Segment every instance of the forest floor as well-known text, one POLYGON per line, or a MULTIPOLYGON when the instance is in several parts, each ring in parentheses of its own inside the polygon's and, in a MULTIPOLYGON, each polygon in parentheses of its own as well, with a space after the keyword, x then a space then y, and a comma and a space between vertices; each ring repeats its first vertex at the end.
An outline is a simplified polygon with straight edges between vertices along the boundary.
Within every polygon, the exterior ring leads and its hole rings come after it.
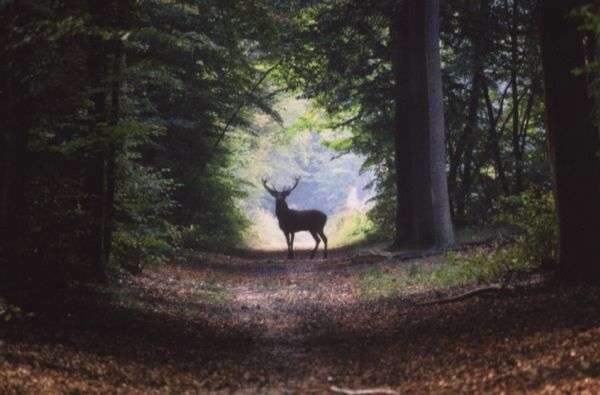
POLYGON ((343 250, 333 251, 329 260, 308 260, 304 251, 293 261, 284 260, 281 252, 255 254, 240 257, 197 253, 183 255, 169 264, 146 269, 141 275, 118 277, 109 287, 63 292, 31 301, 31 295, 22 297, 36 315, 0 325, 0 393, 230 393, 301 394, 346 392, 369 389, 373 393, 527 393, 600 392, 600 289, 533 288, 505 295, 477 296, 453 303, 420 306, 416 303, 462 293, 472 285, 437 289, 419 284, 397 288, 397 292, 380 293, 373 272, 384 272, 388 279, 408 277, 420 266, 438 265, 446 259, 444 254, 412 259, 343 250))

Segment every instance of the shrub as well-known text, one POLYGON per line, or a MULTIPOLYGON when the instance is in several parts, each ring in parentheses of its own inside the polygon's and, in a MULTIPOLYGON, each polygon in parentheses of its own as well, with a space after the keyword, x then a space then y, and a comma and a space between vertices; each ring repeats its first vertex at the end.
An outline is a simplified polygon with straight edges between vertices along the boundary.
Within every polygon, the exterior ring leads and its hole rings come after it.
POLYGON ((176 206, 173 196, 175 185, 166 172, 137 164, 134 154, 127 154, 121 159, 120 168, 121 176, 117 187, 116 200, 116 218, 113 246, 113 255, 121 266, 134 271, 138 271, 147 264, 164 262, 172 251, 179 238, 179 230, 166 219, 176 206))
POLYGON ((527 191, 519 195, 503 199, 500 203, 500 213, 497 217, 497 222, 510 226, 517 232, 516 241, 514 246, 516 255, 515 259, 520 259, 525 265, 549 268, 554 267, 558 257, 558 226, 553 192, 527 191))

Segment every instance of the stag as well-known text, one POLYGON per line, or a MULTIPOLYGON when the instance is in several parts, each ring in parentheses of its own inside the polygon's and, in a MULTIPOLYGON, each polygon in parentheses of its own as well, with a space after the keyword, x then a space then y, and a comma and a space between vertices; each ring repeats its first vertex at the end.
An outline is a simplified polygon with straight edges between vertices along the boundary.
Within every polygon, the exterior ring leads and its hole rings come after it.
POLYGON ((295 233, 301 231, 307 231, 311 233, 316 243, 310 257, 312 259, 317 251, 322 238, 324 245, 324 258, 327 258, 327 238, 324 233, 324 227, 328 218, 323 212, 316 210, 294 210, 289 208, 287 204, 286 199, 299 183, 301 178, 297 177, 293 186, 289 188, 285 188, 280 191, 268 186, 266 179, 262 179, 263 186, 276 200, 276 208, 275 212, 279 222, 279 226, 285 235, 288 248, 288 259, 293 259, 294 255, 293 246, 295 233))

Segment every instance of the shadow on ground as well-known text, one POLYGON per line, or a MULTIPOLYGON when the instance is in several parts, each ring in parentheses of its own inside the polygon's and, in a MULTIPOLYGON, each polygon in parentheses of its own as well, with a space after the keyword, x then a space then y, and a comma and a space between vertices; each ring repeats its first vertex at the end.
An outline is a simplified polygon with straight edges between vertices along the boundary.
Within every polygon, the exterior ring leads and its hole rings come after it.
POLYGON ((414 302, 431 295, 364 300, 360 294, 356 280, 368 266, 340 253, 329 262, 300 260, 292 262, 263 255, 258 258, 205 257, 199 256, 147 271, 139 277, 122 278, 106 289, 71 290, 35 298, 30 294, 18 297, 35 313, 35 317, 0 327, 0 393, 77 392, 194 392, 215 391, 251 393, 258 392, 327 393, 332 384, 348 388, 391 387, 403 393, 532 391, 557 392, 598 388, 600 372, 600 291, 596 289, 536 289, 508 297, 475 298, 449 305, 415 307, 414 302))

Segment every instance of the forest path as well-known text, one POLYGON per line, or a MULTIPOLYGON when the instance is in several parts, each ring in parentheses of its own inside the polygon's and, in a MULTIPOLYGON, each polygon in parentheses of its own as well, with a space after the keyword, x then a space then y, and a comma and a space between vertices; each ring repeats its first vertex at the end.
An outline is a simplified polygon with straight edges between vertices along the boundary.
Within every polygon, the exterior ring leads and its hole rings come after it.
MULTIPOLYGON (((188 253, 168 264, 146 269, 142 275, 118 277, 110 287, 69 292, 28 301, 37 316, 0 326, 0 393, 274 393, 332 393, 332 386, 350 389, 383 388, 403 393, 489 393, 518 392, 551 393, 590 391, 597 394, 600 386, 600 289, 536 290, 507 297, 473 298, 448 305, 416 307, 414 302, 441 296, 427 288, 400 288, 402 292, 374 297, 369 291, 367 278, 377 269, 400 280, 416 266, 438 265, 444 258, 438 255, 408 261, 406 256, 396 259, 365 251, 333 251, 329 260, 307 260, 307 252, 299 252, 297 260, 287 261, 282 252, 246 254, 242 257, 203 253, 188 253)), ((459 292, 446 288, 443 293, 459 292)))

